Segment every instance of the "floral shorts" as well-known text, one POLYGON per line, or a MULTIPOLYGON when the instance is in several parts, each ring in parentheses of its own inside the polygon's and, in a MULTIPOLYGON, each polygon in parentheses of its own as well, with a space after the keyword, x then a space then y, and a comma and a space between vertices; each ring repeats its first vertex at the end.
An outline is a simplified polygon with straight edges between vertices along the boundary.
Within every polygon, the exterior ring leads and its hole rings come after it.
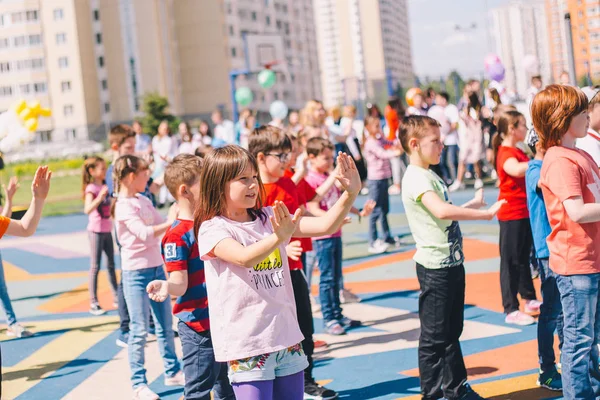
POLYGON ((228 362, 228 375, 231 383, 238 383, 273 380, 277 377, 289 376, 302 371, 308 367, 308 362, 300 343, 279 351, 228 362))

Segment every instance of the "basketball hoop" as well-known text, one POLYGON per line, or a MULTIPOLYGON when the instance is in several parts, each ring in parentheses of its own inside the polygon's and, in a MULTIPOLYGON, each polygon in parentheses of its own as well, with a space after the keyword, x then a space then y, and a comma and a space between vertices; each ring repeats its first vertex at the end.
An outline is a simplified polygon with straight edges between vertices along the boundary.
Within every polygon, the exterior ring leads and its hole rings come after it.
POLYGON ((271 70, 272 68, 273 67, 277 65, 282 64, 282 61, 280 60, 275 60, 263 64, 264 68, 264 69, 271 70))

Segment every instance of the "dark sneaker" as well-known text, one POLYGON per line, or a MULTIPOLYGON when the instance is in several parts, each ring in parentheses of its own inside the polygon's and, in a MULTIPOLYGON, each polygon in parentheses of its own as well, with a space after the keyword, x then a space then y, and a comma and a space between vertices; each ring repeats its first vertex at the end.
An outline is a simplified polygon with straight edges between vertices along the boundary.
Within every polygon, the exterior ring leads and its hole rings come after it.
POLYGON ((346 331, 338 321, 333 320, 326 323, 325 328, 326 333, 333 335, 342 335, 346 334, 346 331))
POLYGON ((343 317, 339 320, 340 326, 341 324, 343 328, 350 328, 362 326, 362 322, 357 320, 353 320, 347 317, 343 317))
POLYGON ((465 391, 459 398, 459 400, 485 400, 485 398, 484 398, 474 391, 469 384, 465 383, 464 386, 466 390, 465 391))
POLYGON ((562 391, 562 381, 561 374, 554 368, 545 372, 541 372, 536 383, 538 386, 554 391, 562 391))
POLYGON ((92 304, 91 304, 89 312, 93 315, 98 316, 105 314, 105 310, 104 310, 96 303, 92 304))
POLYGON ((338 398, 338 393, 330 389, 328 389, 319 385, 313 380, 309 381, 305 381, 304 390, 304 400, 325 400, 334 399, 338 398))
POLYGON ((127 348, 128 346, 128 342, 129 332, 120 332, 120 333, 117 339, 116 340, 116 345, 120 347, 127 348))

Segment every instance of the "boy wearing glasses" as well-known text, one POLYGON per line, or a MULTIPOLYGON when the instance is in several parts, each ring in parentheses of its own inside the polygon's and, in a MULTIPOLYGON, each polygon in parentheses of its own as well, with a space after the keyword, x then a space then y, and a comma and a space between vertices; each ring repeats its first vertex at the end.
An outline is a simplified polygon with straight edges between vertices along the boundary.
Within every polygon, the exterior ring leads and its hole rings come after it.
MULTIPOLYGON (((272 126, 261 126, 253 131, 249 137, 248 150, 257 160, 260 176, 264 186, 264 191, 261 195, 263 206, 273 205, 278 200, 283 202, 291 213, 295 213, 298 208, 303 207, 297 187, 292 180, 284 175, 291 159, 292 143, 289 137, 279 128, 272 126)), ((313 337, 314 329, 308 285, 303 273, 303 265, 300 258, 303 251, 300 239, 291 238, 290 243, 286 248, 295 300, 297 317, 300 329, 304 337, 302 345, 309 363, 304 375, 305 380, 304 387, 305 398, 335 399, 338 395, 335 391, 319 386, 314 379, 312 372, 314 364, 312 356, 314 352, 314 342, 313 337)))

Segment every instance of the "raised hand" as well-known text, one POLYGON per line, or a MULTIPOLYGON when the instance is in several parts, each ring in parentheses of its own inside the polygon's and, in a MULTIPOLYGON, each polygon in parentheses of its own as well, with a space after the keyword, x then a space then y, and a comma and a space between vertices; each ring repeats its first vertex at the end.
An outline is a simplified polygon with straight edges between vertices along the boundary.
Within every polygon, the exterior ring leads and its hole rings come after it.
POLYGON ((373 200, 368 200, 364 205, 362 210, 359 214, 361 218, 368 217, 373 211, 377 203, 373 200))
POLYGON ((483 188, 479 188, 476 192, 471 204, 473 209, 474 208, 481 208, 487 206, 487 204, 485 201, 483 188))
POLYGON ((501 207, 507 203, 505 199, 498 201, 490 207, 487 211, 489 220, 493 219, 496 214, 497 214, 501 207))
POLYGON ((291 260, 297 261, 299 260, 302 254, 302 248, 300 240, 296 240, 291 242, 286 246, 286 251, 288 258, 293 259, 291 260))
POLYGON ((282 201, 276 201, 273 206, 273 211, 274 215, 270 217, 270 219, 274 232, 281 241, 287 242, 296 230, 299 219, 300 219, 301 213, 300 209, 296 210, 295 214, 291 216, 288 209, 282 201))
POLYGON ((11 177, 9 181, 8 186, 3 185, 4 192, 7 199, 12 200, 15 194, 19 187, 19 185, 17 177, 11 177))
POLYGON ((343 189, 353 195, 358 195, 358 194, 362 187, 362 183, 357 169, 353 159, 345 153, 339 152, 337 159, 337 173, 336 177, 343 189))
POLYGON ((37 168, 32 184, 32 191, 33 197, 39 199, 44 200, 46 199, 50 189, 50 182, 52 173, 47 166, 41 166, 37 168))
POLYGON ((154 280, 147 285, 146 290, 150 299, 156 302, 163 302, 169 297, 168 290, 168 282, 163 280, 154 280))

